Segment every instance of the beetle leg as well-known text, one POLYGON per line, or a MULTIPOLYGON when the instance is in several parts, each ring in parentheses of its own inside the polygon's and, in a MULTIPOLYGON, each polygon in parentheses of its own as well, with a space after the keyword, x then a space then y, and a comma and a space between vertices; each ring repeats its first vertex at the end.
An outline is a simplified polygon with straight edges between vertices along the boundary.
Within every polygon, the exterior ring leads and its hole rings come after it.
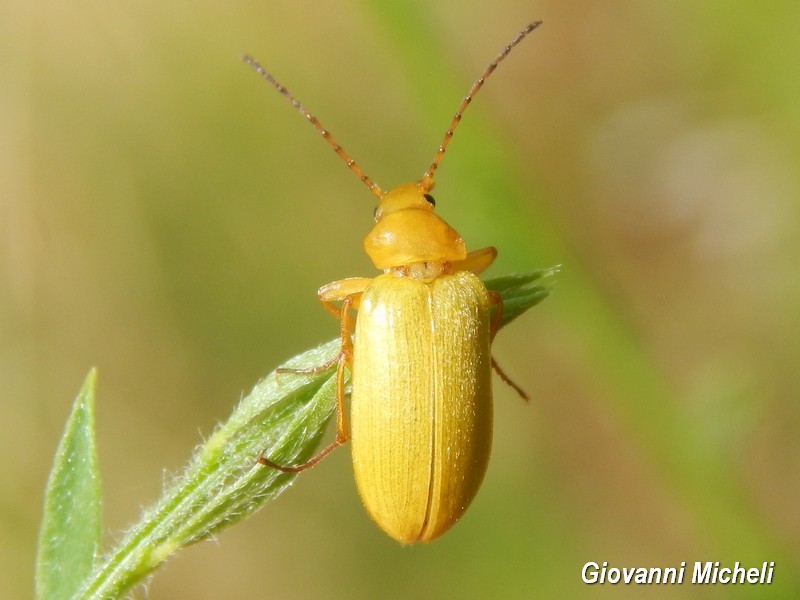
POLYGON ((346 442, 349 438, 349 432, 345 412, 345 366, 349 368, 352 364, 352 340, 349 334, 350 326, 350 316, 348 311, 352 298, 348 296, 343 302, 341 319, 342 347, 337 367, 336 382, 337 436, 334 442, 325 453, 346 442))
POLYGON ((320 452, 310 459, 300 464, 287 466, 278 464, 264 457, 263 452, 258 459, 258 463, 275 469, 285 473, 299 473, 316 465, 331 452, 349 439, 349 433, 345 413, 344 399, 345 395, 345 367, 348 363, 352 354, 352 343, 349 336, 350 318, 348 310, 353 299, 349 296, 344 299, 341 309, 341 329, 343 337, 341 351, 337 357, 336 390, 337 432, 336 439, 320 452))
MULTIPOLYGON (((353 277, 332 282, 321 287, 318 291, 318 297, 325 310, 333 315, 340 323, 344 322, 343 316, 347 312, 334 303, 351 298, 347 307, 357 309, 361 294, 372 280, 368 278, 353 277)), ((312 374, 317 374, 328 370, 340 361, 341 353, 321 364, 311 368, 303 369, 281 368, 277 369, 277 373, 312 374)), ((342 342, 342 350, 349 342, 349 325, 346 332, 340 331, 342 342)))
POLYGON ((470 252, 464 260, 452 262, 453 269, 457 271, 469 271, 477 275, 487 269, 493 262, 497 255, 497 250, 493 247, 487 247, 470 252))
POLYGON ((339 362, 340 356, 337 354, 329 360, 314 367, 301 369, 298 369, 283 367, 276 369, 276 373, 281 374, 287 373, 303 375, 311 375, 320 373, 328 370, 339 362))
POLYGON ((492 344, 501 324, 504 307, 502 296, 496 291, 489 290, 488 292, 490 304, 495 306, 495 311, 492 317, 490 325, 490 345, 492 344))
POLYGON ((515 390, 520 396, 523 400, 528 401, 529 397, 525 391, 505 374, 505 373, 494 358, 492 355, 491 359, 491 363, 492 367, 503 381, 515 390))
POLYGON ((325 309, 336 317, 340 323, 341 346, 339 356, 336 360, 345 361, 349 368, 352 364, 352 349, 350 309, 358 309, 362 294, 372 282, 372 278, 354 277, 332 282, 321 287, 318 291, 318 296, 325 309), (337 307, 335 303, 342 300, 341 308, 337 307))
MULTIPOLYGON (((503 313, 503 303, 501 295, 495 291, 489 291, 490 303, 496 306, 495 311, 490 324, 490 344, 492 343, 496 334, 500 327, 503 313)), ((492 356, 491 359, 491 365, 501 379, 510 386, 525 400, 529 400, 528 394, 507 375, 492 356)))
POLYGON ((353 277, 335 281, 327 284, 319 288, 317 294, 325 309, 339 319, 341 312, 333 303, 344 300, 348 297, 352 297, 352 301, 351 308, 358 310, 361 294, 365 291, 372 281, 372 278, 358 277, 353 277))
MULTIPOLYGON (((288 466, 278 464, 264 457, 263 452, 258 459, 258 463, 275 469, 285 473, 299 473, 316 465, 332 451, 349 440, 350 436, 345 413, 345 368, 352 364, 353 345, 350 333, 352 318, 350 312, 352 305, 358 302, 365 286, 364 282, 372 281, 364 278, 354 278, 342 281, 353 285, 340 286, 334 291, 339 292, 346 288, 353 290, 348 294, 342 294, 341 298, 322 293, 326 286, 320 290, 319 296, 321 301, 328 311, 333 313, 340 321, 341 346, 338 355, 330 361, 312 369, 302 370, 282 369, 281 372, 312 373, 318 373, 329 368, 335 363, 337 364, 336 379, 337 434, 335 440, 315 456, 300 464, 288 466), (332 302, 339 299, 343 300, 341 307, 337 309, 332 302), (363 289, 359 289, 354 280, 358 280, 363 289)), ((337 284, 343 282, 333 282, 337 284)))

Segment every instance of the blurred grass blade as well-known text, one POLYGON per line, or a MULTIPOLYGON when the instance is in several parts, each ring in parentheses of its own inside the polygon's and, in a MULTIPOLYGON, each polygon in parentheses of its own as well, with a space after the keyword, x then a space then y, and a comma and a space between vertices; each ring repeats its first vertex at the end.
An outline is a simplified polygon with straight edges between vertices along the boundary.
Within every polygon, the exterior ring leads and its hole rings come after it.
POLYGON ((40 600, 73 597, 82 582, 91 572, 99 547, 101 532, 101 508, 100 483, 94 433, 94 405, 96 374, 93 369, 87 376, 75 402, 57 451, 45 492, 44 512, 40 533, 36 574, 36 595, 40 600))

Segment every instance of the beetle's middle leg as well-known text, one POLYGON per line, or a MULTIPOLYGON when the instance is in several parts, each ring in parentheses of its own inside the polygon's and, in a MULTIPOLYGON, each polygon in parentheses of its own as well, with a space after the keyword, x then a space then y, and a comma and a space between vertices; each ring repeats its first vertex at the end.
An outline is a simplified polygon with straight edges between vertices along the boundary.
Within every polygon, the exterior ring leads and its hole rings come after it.
POLYGON ((324 309, 335 317, 340 323, 340 335, 341 341, 340 352, 327 361, 314 367, 302 369, 286 368, 280 368, 276 370, 277 373, 310 374, 316 374, 326 371, 340 362, 344 353, 350 366, 352 351, 352 344, 350 336, 350 319, 345 319, 348 309, 357 309, 361 295, 372 280, 368 278, 358 278, 354 277, 336 281, 322 286, 318 291, 318 297, 324 309), (344 303, 349 299, 349 305, 340 307, 335 304, 340 301, 344 303))

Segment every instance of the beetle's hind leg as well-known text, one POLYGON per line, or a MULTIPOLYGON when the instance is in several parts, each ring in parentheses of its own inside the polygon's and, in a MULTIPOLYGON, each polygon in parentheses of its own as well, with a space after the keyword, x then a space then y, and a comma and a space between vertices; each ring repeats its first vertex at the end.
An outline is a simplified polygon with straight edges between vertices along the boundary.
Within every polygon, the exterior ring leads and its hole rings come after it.
MULTIPOLYGON (((496 308, 490 324, 490 344, 492 343, 501 325, 503 312, 503 301, 501 296, 498 292, 492 291, 488 291, 489 295, 490 301, 496 308)), ((492 356, 491 359, 491 365, 501 379, 518 393, 523 400, 528 401, 530 396, 507 375, 492 356)))
POLYGON ((501 379, 518 393, 523 400, 528 401, 529 397, 527 393, 508 376, 502 369, 494 358, 493 356, 491 359, 491 365, 501 379))
MULTIPOLYGON (((295 465, 280 465, 264 457, 264 452, 258 457, 258 463, 275 469, 285 473, 299 473, 316 465, 331 452, 349 439, 349 431, 346 420, 344 403, 345 389, 345 368, 347 364, 347 359, 343 351, 336 358, 338 362, 336 376, 336 395, 337 429, 336 439, 324 449, 312 458, 302 463, 295 465)), ((343 305, 343 321, 348 320, 347 313, 349 303, 347 298, 343 305)))

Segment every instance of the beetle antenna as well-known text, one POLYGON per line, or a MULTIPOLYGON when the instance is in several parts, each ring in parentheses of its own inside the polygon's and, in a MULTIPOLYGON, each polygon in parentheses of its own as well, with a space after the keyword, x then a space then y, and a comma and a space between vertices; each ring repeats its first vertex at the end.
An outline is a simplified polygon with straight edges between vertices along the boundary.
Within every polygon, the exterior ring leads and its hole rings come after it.
POLYGON ((344 150, 335 140, 330 133, 295 97, 253 58, 246 55, 242 57, 243 61, 254 69, 265 80, 275 88, 278 92, 289 100, 296 110, 302 114, 308 122, 314 126, 342 160, 346 163, 348 167, 370 190, 376 196, 380 199, 384 194, 379 187, 344 150))
POLYGON ((467 94, 463 99, 454 116, 433 161, 423 176, 421 181, 423 188, 429 190, 433 188, 433 180, 435 173, 458 124, 463 114, 475 95, 484 84, 486 80, 494 71, 498 65, 511 51, 518 44, 530 33, 542 24, 542 21, 535 21, 530 23, 513 39, 511 43, 504 47, 494 59, 486 68, 480 77, 475 81, 467 94))

